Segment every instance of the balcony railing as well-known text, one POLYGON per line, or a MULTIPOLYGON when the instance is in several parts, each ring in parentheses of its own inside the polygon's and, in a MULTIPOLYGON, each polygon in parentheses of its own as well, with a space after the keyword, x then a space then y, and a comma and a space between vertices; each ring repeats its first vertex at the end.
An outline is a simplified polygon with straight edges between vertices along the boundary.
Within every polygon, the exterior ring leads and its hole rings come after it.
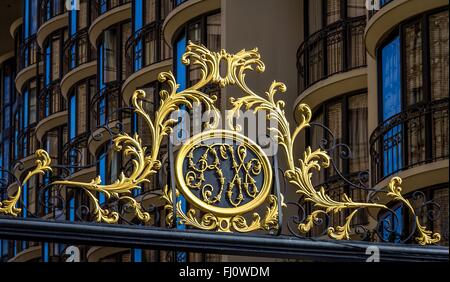
MULTIPOLYGON (((394 1, 395 0, 378 0, 379 4, 379 8, 381 9, 382 8, 388 4, 394 1)), ((369 10, 369 14, 368 12, 369 18, 370 18, 374 15, 380 10, 378 9, 372 9, 374 10, 369 10)), ((374 0, 373 2, 375 2, 374 0)))
POLYGON ((170 47, 165 42, 161 31, 162 23, 158 21, 150 24, 138 31, 128 39, 126 46, 126 72, 128 76, 141 69, 158 62, 171 58, 172 53, 170 47))
POLYGON ((103 89, 98 92, 92 97, 90 106, 92 115, 94 119, 93 126, 98 128, 104 126, 108 126, 109 123, 117 121, 122 121, 122 119, 129 116, 129 112, 121 110, 124 104, 123 99, 121 93, 121 89, 122 83, 118 82, 111 82, 103 89))
POLYGON ((65 61, 63 71, 65 75, 74 69, 78 67, 83 64, 93 61, 96 57, 96 53, 94 49, 89 42, 88 29, 81 30, 66 42, 64 46, 64 55, 65 61))
MULTIPOLYGON (((328 175, 327 180, 315 186, 316 188, 323 187, 327 193, 332 199, 341 201, 343 197, 344 193, 355 201, 365 201, 368 194, 368 188, 367 190, 368 180, 368 171, 359 171, 339 176, 338 174, 328 175)), ((318 216, 322 219, 312 229, 310 235, 313 236, 320 236, 326 234, 328 227, 333 226, 342 225, 345 223, 345 219, 350 213, 333 214, 329 216, 318 216)), ((352 227, 357 228, 368 224, 368 216, 366 211, 362 210, 354 216, 351 222, 352 227)), ((303 202, 301 202, 304 206, 308 214, 317 208, 312 204, 303 198, 303 202)), ((329 169, 329 171, 325 170, 328 174, 334 169, 329 169)))
POLYGON ((38 49, 39 48, 37 43, 36 36, 37 35, 32 35, 34 36, 31 36, 22 43, 19 48, 20 52, 19 58, 18 59, 19 67, 19 71, 20 71, 36 63, 37 63, 39 54, 38 49))
POLYGON ((41 25, 53 18, 60 15, 65 13, 66 12, 65 5, 65 0, 42 0, 40 9, 40 25, 41 25))
POLYGON ((428 103, 422 103, 414 106, 394 116, 386 121, 375 129, 370 138, 370 143, 372 186, 378 183, 382 180, 400 171, 424 164, 433 162, 444 159, 448 159, 449 155, 449 109, 448 107, 449 99, 448 98, 428 103))
POLYGON ((25 158, 35 153, 36 150, 39 149, 38 144, 35 133, 35 128, 36 124, 34 123, 33 123, 19 133, 17 143, 18 141, 18 158, 21 159, 25 158))
POLYGON ((174 8, 184 3, 185 2, 189 1, 187 0, 170 0, 172 3, 172 7, 174 8))
POLYGON ((297 55, 298 83, 300 93, 317 82, 335 74, 366 66, 366 57, 364 41, 364 33, 366 22, 366 16, 362 16, 337 22, 307 37, 298 50, 297 55))
POLYGON ((41 120, 59 112, 66 110, 65 100, 61 94, 60 85, 60 80, 56 80, 44 88, 41 92, 39 96, 39 120, 41 120))
POLYGON ((120 6, 131 2, 131 0, 96 0, 96 6, 95 4, 96 10, 96 15, 99 16, 115 8, 120 6))
POLYGON ((69 170, 62 173, 71 174, 81 170, 92 166, 92 156, 89 151, 88 146, 88 140, 91 135, 89 131, 82 133, 65 144, 63 148, 63 163, 67 168, 69 170))

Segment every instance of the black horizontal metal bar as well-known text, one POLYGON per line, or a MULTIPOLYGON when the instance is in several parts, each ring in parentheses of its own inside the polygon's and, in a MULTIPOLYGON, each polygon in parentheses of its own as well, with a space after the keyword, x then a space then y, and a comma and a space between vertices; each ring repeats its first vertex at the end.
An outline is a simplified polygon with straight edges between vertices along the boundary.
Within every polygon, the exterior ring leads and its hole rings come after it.
POLYGON ((249 256, 301 259, 319 261, 364 261, 371 255, 366 253, 367 248, 373 246, 379 247, 380 261, 422 262, 427 261, 449 261, 449 251, 448 247, 391 244, 350 241, 311 240, 285 236, 230 234, 211 232, 181 230, 140 226, 127 226, 85 223, 59 222, 36 219, 21 219, 0 217, 0 239, 6 239, 23 240, 99 246, 108 246, 202 252, 249 256))

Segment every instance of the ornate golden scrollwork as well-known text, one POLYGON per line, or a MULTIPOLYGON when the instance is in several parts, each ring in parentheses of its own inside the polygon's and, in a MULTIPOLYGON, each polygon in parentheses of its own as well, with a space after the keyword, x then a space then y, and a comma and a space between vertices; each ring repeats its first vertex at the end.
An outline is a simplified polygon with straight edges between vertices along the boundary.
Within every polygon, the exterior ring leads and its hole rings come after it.
MULTIPOLYGON (((333 200, 323 187, 316 188, 312 183, 312 173, 330 165, 330 158, 324 150, 320 149, 313 151, 308 147, 305 151, 303 157, 296 163, 294 155, 294 144, 300 132, 309 126, 312 115, 311 109, 304 103, 299 106, 301 121, 292 131, 285 114, 283 100, 275 100, 275 94, 287 91, 284 83, 274 81, 264 95, 257 95, 245 83, 245 72, 251 70, 262 72, 266 69, 257 50, 242 50, 235 54, 230 54, 223 50, 219 52, 211 52, 205 47, 189 42, 182 59, 183 63, 197 66, 202 77, 194 85, 177 93, 178 87, 172 72, 164 72, 159 75, 159 81, 168 83, 169 89, 160 91, 161 102, 153 120, 143 109, 142 102, 146 92, 139 90, 134 93, 132 101, 136 113, 141 116, 149 128, 151 137, 151 149, 143 147, 138 135, 119 134, 114 140, 114 149, 133 159, 133 170, 129 176, 122 173, 117 181, 111 184, 103 184, 99 177, 88 183, 68 181, 56 181, 54 185, 66 185, 84 190, 90 197, 95 207, 96 220, 100 222, 115 223, 118 219, 118 214, 101 207, 94 193, 100 192, 109 197, 129 202, 135 211, 137 218, 144 222, 150 221, 150 216, 131 195, 132 190, 137 189, 161 168, 161 163, 158 157, 162 142, 172 131, 174 126, 178 121, 170 118, 170 114, 183 105, 191 109, 195 101, 205 106, 205 111, 213 114, 213 121, 205 125, 209 132, 194 136, 188 144, 182 146, 176 164, 176 173, 179 187, 175 192, 176 200, 169 188, 165 186, 163 198, 166 202, 165 208, 167 212, 166 222, 170 224, 177 219, 182 224, 205 230, 249 232, 261 229, 265 230, 278 228, 278 203, 284 201, 270 194, 271 184, 271 167, 266 155, 262 153, 258 145, 238 133, 242 128, 233 125, 233 119, 238 116, 241 109, 266 112, 266 119, 277 122, 277 127, 269 128, 278 143, 282 147, 287 160, 287 169, 284 176, 306 200, 312 203, 315 208, 307 217, 306 221, 298 224, 298 230, 304 233, 310 231, 320 214, 338 214, 348 209, 349 213, 343 226, 329 227, 327 231, 330 237, 338 240, 350 239, 352 218, 361 210, 367 208, 389 209, 386 205, 372 202, 355 202, 344 193, 341 200, 333 200), (232 109, 225 118, 232 131, 217 130, 220 113, 214 104, 217 98, 204 93, 200 90, 211 82, 223 87, 230 85, 236 85, 244 95, 238 98, 230 98, 232 109), (235 147, 220 143, 203 147, 200 142, 210 139, 207 135, 212 133, 236 141, 235 147), (226 159, 235 162, 234 178, 227 182, 218 163, 226 159), (220 184, 216 188, 205 183, 205 170, 213 171, 220 184), (186 212, 182 209, 181 202, 177 200, 181 194, 196 208, 189 207, 186 212), (263 217, 254 210, 264 202, 269 202, 263 217), (194 160, 193 152, 203 148, 206 157, 194 160), (257 187, 254 178, 261 174, 264 179, 262 187, 257 187), (221 76, 219 68, 223 60, 226 65, 226 76, 221 76), (250 220, 243 214, 254 211, 250 220), (249 151, 254 152, 254 157, 246 159, 249 151), (230 207, 218 205, 226 200, 230 207), (174 202, 177 211, 174 215, 174 202), (202 214, 197 213, 197 207, 202 214)), ((416 242, 422 245, 436 243, 441 239, 438 233, 433 234, 420 224, 419 219, 409 201, 402 196, 400 187, 401 179, 395 176, 388 185, 387 196, 406 205, 414 216, 417 226, 416 242)), ((15 207, 20 193, 20 188, 16 195, 0 205, 2 213, 17 215, 18 211, 15 207)), ((48 157, 37 166, 35 173, 50 170, 48 157)), ((41 156, 49 156, 40 150, 41 156)))
POLYGON ((51 158, 50 158, 48 153, 44 150, 39 149, 35 153, 36 160, 35 161, 36 167, 32 170, 28 172, 28 173, 21 183, 18 183, 17 192, 12 196, 0 203, 0 214, 4 214, 8 215, 17 216, 23 209, 16 207, 20 199, 22 189, 25 184, 30 180, 32 176, 39 174, 43 174, 46 172, 51 172, 52 170, 50 166, 51 162, 51 158))

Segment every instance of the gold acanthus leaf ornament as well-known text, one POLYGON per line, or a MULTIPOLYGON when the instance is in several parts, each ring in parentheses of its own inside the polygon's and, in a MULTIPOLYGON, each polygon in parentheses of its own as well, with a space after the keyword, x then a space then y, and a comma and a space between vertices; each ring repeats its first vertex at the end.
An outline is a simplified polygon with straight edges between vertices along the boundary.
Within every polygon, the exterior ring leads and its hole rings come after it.
POLYGON ((23 210, 17 207, 17 205, 20 199, 22 190, 24 185, 34 176, 40 174, 44 174, 47 172, 51 172, 52 170, 50 166, 51 162, 51 159, 48 153, 44 150, 39 149, 35 153, 35 168, 28 172, 26 176, 22 181, 22 182, 17 184, 17 190, 13 196, 11 196, 7 199, 0 203, 0 214, 16 216, 23 210))
MULTIPOLYGON (((241 127, 233 125, 233 119, 238 117, 241 109, 265 112, 268 120, 276 121, 277 127, 269 128, 278 144, 282 147, 287 159, 287 169, 284 174, 289 183, 296 187, 296 192, 313 204, 316 209, 306 217, 306 221, 298 225, 298 229, 304 233, 310 231, 320 214, 340 213, 345 210, 350 210, 343 226, 328 227, 328 235, 335 239, 350 239, 352 217, 359 211, 365 208, 388 209, 386 205, 368 202, 355 202, 344 193, 341 200, 333 200, 323 187, 315 188, 311 180, 313 173, 330 166, 330 158, 326 151, 320 149, 312 151, 310 147, 306 148, 302 159, 295 161, 294 152, 294 144, 300 132, 309 126, 312 115, 311 109, 305 104, 301 104, 297 109, 301 118, 299 124, 291 131, 290 125, 286 118, 284 101, 275 99, 275 94, 286 92, 287 88, 285 84, 275 81, 270 86, 264 96, 258 95, 249 88, 245 81, 245 72, 251 70, 263 72, 265 67, 256 48, 252 50, 242 50, 235 54, 230 54, 223 50, 214 53, 203 46, 189 42, 181 59, 184 64, 194 66, 200 71, 200 78, 195 84, 177 93, 179 86, 171 72, 160 73, 158 81, 167 83, 169 90, 160 91, 161 101, 153 120, 144 109, 142 101, 146 95, 144 91, 138 90, 132 95, 132 102, 136 113, 142 117, 150 131, 151 148, 149 152, 144 148, 138 135, 118 134, 114 140, 114 149, 133 159, 133 169, 129 176, 121 173, 118 180, 111 184, 102 184, 100 176, 88 183, 68 181, 56 181, 54 185, 66 185, 84 190, 94 203, 96 220, 111 223, 117 222, 119 215, 101 207, 94 193, 104 193, 107 198, 114 198, 129 203, 134 209, 138 218, 144 222, 150 220, 149 214, 130 196, 132 190, 137 189, 162 167, 158 157, 162 142, 171 132, 178 121, 170 118, 170 114, 179 109, 182 104, 190 110, 194 103, 201 103, 213 118, 205 127, 214 132, 219 122, 220 112, 215 106, 216 96, 202 93, 203 86, 213 83, 223 87, 234 85, 238 87, 244 95, 238 98, 230 98, 232 107, 225 118, 230 128, 240 132, 241 127), (225 76, 221 76, 220 67, 223 61, 226 66, 225 76)), ((279 224, 277 216, 278 210, 278 200, 271 194, 268 199, 269 205, 264 220, 255 212, 250 223, 241 215, 225 217, 207 213, 198 218, 194 209, 190 209, 185 213, 181 208, 181 202, 176 202, 177 214, 173 212, 174 199, 166 186, 163 197, 167 203, 165 207, 167 212, 166 221, 171 223, 178 218, 180 223, 187 224, 199 229, 210 230, 248 232, 261 229, 277 228, 279 224)), ((416 241, 422 245, 436 243, 441 239, 438 233, 433 234, 423 226, 411 205, 401 194, 401 179, 395 176, 389 183, 386 195, 395 201, 401 202, 407 206, 415 218, 417 229, 416 241)), ((0 205, 0 212, 16 215, 20 210, 15 208, 21 190, 15 196, 0 205)), ((49 157, 40 149, 39 153, 45 160, 37 168, 36 173, 49 170, 49 157)), ((177 188, 176 193, 178 198, 179 192, 177 188)))

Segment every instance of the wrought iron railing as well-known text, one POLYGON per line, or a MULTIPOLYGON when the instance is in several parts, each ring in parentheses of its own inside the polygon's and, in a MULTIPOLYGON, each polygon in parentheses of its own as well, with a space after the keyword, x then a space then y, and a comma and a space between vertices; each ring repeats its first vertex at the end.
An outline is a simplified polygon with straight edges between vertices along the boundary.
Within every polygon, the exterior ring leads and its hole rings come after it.
POLYGON ((33 123, 19 133, 17 142, 18 142, 18 159, 22 159, 34 154, 34 153, 38 148, 38 144, 35 133, 35 129, 36 123, 33 123))
POLYGON ((20 52, 20 56, 18 58, 19 67, 19 71, 20 71, 38 62, 39 49, 36 38, 36 35, 32 35, 21 44, 19 48, 20 52))
POLYGON ((98 128, 101 127, 108 126, 108 124, 116 121, 120 121, 124 118, 128 117, 130 114, 122 110, 122 106, 124 105, 123 100, 121 93, 122 82, 112 82, 107 84, 105 88, 104 88, 99 91, 92 97, 90 105, 92 117, 94 119, 93 126, 98 128))
POLYGON ((449 137, 448 133, 449 127, 449 110, 448 106, 449 100, 447 98, 429 103, 424 103, 418 104, 392 117, 381 124, 375 129, 370 138, 370 145, 372 185, 376 184, 387 177, 392 175, 402 170, 408 169, 412 167, 449 158, 449 137))
POLYGON ((170 47, 165 42, 161 31, 162 25, 162 21, 155 21, 138 31, 128 39, 126 46, 126 72, 128 76, 141 69, 158 62, 171 58, 172 53, 170 47))
POLYGON ((78 32, 67 41, 64 46, 64 64, 63 71, 64 75, 83 64, 90 62, 96 59, 96 53, 94 49, 89 42, 88 29, 83 29, 78 32))
POLYGON ((42 0, 40 8, 40 25, 44 24, 44 23, 53 18, 63 14, 66 12, 65 5, 65 0, 42 0))
POLYGON ((364 33, 366 22, 366 16, 354 18, 339 21, 307 37, 300 46, 297 52, 297 59, 298 79, 299 93, 301 93, 306 89, 319 81, 327 78, 332 75, 357 68, 366 66, 366 59, 364 39, 364 33))
POLYGON ((66 100, 62 97, 61 93, 60 84, 60 80, 56 80, 51 83, 43 88, 38 98, 39 102, 39 121, 53 114, 66 110, 66 100))
MULTIPOLYGON (((362 171, 340 176, 339 173, 329 177, 325 182, 315 185, 316 189, 323 187, 330 197, 335 200, 342 200, 342 195, 346 194, 354 200, 357 201, 364 201, 370 191, 368 184, 368 171, 362 171)), ((349 213, 341 213, 343 214, 322 215, 308 235, 314 237, 325 236, 328 228, 334 225, 342 225, 345 221, 345 217, 349 215, 349 213)), ((351 224, 354 233, 358 233, 363 239, 370 234, 364 234, 362 227, 363 226, 368 224, 368 215, 365 211, 360 213, 352 219, 351 224)), ((302 210, 300 214, 305 215, 314 210, 314 205, 302 198, 301 205, 302 210)))
POLYGON ((96 10, 96 15, 99 16, 105 13, 110 10, 120 6, 131 2, 131 0, 96 0, 96 6, 95 4, 96 10))
POLYGON ((71 140, 70 140, 64 145, 62 154, 63 158, 62 162, 65 168, 67 168, 63 172, 64 176, 66 177, 73 173, 92 166, 92 156, 89 152, 88 147, 88 141, 91 134, 88 130, 85 132, 80 134, 71 140))

